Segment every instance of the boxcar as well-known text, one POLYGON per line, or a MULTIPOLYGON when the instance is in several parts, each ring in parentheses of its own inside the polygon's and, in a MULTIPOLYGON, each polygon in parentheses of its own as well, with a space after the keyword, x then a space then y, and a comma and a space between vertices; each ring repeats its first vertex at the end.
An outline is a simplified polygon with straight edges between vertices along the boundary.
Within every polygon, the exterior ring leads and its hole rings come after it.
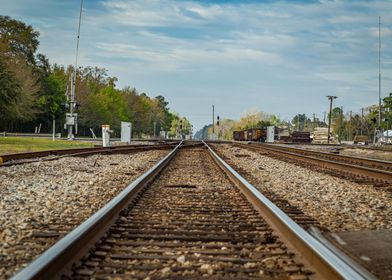
POLYGON ((246 130, 247 140, 247 141, 264 142, 266 138, 266 129, 254 128, 246 130))
POLYGON ((243 131, 234 131, 233 134, 233 140, 238 141, 244 141, 245 139, 245 132, 243 131))

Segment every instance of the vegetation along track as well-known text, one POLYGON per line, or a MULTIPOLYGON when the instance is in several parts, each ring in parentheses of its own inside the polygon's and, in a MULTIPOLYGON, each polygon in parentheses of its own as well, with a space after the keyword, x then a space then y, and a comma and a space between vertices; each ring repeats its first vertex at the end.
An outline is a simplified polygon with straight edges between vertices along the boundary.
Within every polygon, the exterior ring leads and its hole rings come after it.
POLYGON ((316 277, 329 279, 347 277, 362 278, 359 274, 316 240, 311 237, 238 175, 209 149, 209 153, 215 157, 209 157, 206 149, 196 146, 173 151, 152 169, 130 185, 122 193, 15 277, 20 280, 26 277, 52 276, 60 271, 70 278, 80 279, 89 278, 99 278, 165 279, 169 278, 186 279, 205 277, 216 279, 246 279, 255 278, 306 279, 310 277, 316 277), (293 245, 299 252, 292 251, 293 245), (72 270, 63 270, 72 266, 72 270), (310 268, 305 263, 312 264, 310 268))
POLYGON ((251 144, 235 143, 233 145, 255 151, 276 158, 288 161, 340 177, 362 183, 372 183, 378 187, 385 187, 391 190, 392 180, 392 162, 368 159, 358 157, 346 156, 318 151, 314 151, 296 148, 267 144, 251 144))

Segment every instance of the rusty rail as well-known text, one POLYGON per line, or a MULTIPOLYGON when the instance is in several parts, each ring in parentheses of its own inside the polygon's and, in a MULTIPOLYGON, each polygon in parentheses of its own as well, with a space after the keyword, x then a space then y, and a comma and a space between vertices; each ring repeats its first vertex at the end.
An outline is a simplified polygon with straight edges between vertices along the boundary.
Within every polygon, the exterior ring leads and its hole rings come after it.
MULTIPOLYGON (((380 183, 392 183, 392 172, 384 169, 368 167, 367 166, 359 165, 353 163, 347 163, 348 158, 353 160, 350 162, 364 160, 361 162, 373 162, 373 165, 378 165, 385 162, 381 161, 345 156, 344 155, 345 161, 333 161, 331 156, 328 160, 325 157, 327 153, 320 153, 322 157, 318 156, 319 152, 311 151, 313 155, 305 154, 305 150, 297 149, 291 150, 291 148, 287 148, 281 149, 277 147, 266 144, 259 144, 253 145, 236 143, 233 145, 255 151, 261 152, 260 151, 281 156, 300 162, 308 164, 312 164, 323 168, 335 170, 340 172, 346 172, 362 178, 369 178, 380 183), (296 151, 300 150, 300 153, 296 151)), ((386 162, 388 165, 392 163, 386 162)))
MULTIPOLYGON (((104 235, 105 231, 116 218, 122 209, 150 182, 159 174, 175 155, 182 143, 180 143, 163 159, 147 172, 132 183, 122 192, 110 202, 86 221, 62 239, 27 267, 15 275, 12 279, 39 279, 60 277, 61 273, 72 265, 72 261, 86 253, 92 244, 104 235)), ((295 248, 309 263, 317 272, 320 278, 329 279, 368 279, 373 278, 365 272, 350 264, 334 252, 330 250, 295 223, 275 205, 261 194, 258 190, 243 178, 218 156, 206 145, 211 156, 219 166, 240 189, 259 212, 266 220, 290 246, 295 248)))
POLYGON ((6 155, 0 156, 0 166, 7 166, 27 163, 39 161, 49 161, 58 159, 62 157, 68 157, 77 156, 82 157, 89 156, 95 154, 117 154, 135 152, 148 150, 161 149, 173 148, 178 144, 172 143, 157 145, 129 145, 109 147, 81 148, 70 149, 52 150, 33 152, 13 154, 6 155), (54 156, 50 158, 43 158, 50 156, 54 156))

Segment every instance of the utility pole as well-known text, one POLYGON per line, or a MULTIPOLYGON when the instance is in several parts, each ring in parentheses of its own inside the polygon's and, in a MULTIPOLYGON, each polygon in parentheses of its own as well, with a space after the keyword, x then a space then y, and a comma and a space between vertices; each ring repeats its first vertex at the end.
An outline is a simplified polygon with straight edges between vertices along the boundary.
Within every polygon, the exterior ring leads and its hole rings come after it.
POLYGON ((379 16, 379 106, 378 123, 378 129, 381 130, 381 16, 379 16))
POLYGON ((323 123, 326 124, 326 112, 324 112, 323 123))
POLYGON ((361 135, 363 135, 363 124, 364 112, 364 108, 361 108, 361 135))
POLYGON ((314 130, 316 125, 314 124, 316 124, 315 113, 313 113, 313 130, 314 130))
POLYGON ((67 101, 70 111, 66 115, 66 121, 65 125, 67 126, 68 132, 68 140, 74 140, 73 127, 75 127, 75 134, 77 134, 77 113, 74 113, 74 109, 76 108, 75 91, 76 84, 77 64, 78 60, 79 42, 80 34, 81 20, 82 14, 83 0, 81 0, 81 1, 78 26, 77 41, 75 60, 74 70, 71 76, 70 84, 70 92, 68 92, 68 86, 67 89, 67 101))
POLYGON ((214 109, 214 103, 212 106, 212 126, 213 130, 212 131, 214 136, 215 130, 215 124, 214 109))
POLYGON ((350 110, 350 114, 348 115, 350 115, 349 126, 349 139, 351 142, 352 138, 352 110, 350 110))
POLYGON ((329 117, 328 130, 328 142, 327 142, 329 145, 330 141, 330 128, 331 124, 332 110, 332 106, 333 100, 337 98, 337 96, 326 96, 330 101, 329 117))
POLYGON ((153 122, 154 126, 153 128, 154 134, 154 138, 156 138, 156 123, 154 120, 154 124, 153 122))

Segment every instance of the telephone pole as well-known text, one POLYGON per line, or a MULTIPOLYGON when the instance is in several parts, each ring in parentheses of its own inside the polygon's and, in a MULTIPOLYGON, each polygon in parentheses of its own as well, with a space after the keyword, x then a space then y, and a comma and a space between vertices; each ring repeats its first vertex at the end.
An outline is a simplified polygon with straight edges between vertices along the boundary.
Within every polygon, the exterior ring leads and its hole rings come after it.
POLYGON ((361 108, 361 135, 363 135, 363 124, 364 112, 364 108, 361 108))
POLYGON ((379 16, 379 104, 378 125, 378 129, 381 129, 381 16, 379 16))
POLYGON ((214 136, 215 130, 215 124, 214 109, 214 103, 212 106, 212 122, 213 120, 212 125, 212 132, 214 136))
POLYGON ((330 130, 331 122, 332 112, 332 108, 333 100, 337 98, 337 96, 326 96, 330 101, 329 117, 328 130, 328 142, 327 142, 329 145, 330 141, 330 130))

